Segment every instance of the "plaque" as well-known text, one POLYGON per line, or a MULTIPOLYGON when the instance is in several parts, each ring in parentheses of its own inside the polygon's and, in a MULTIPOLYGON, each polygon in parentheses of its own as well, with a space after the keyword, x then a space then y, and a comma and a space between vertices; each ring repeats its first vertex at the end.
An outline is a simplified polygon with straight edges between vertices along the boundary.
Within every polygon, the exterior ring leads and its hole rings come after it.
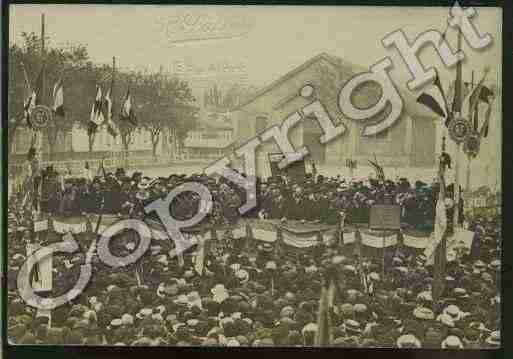
POLYGON ((369 227, 372 229, 400 229, 400 206, 396 205, 373 205, 370 210, 370 216, 369 227))

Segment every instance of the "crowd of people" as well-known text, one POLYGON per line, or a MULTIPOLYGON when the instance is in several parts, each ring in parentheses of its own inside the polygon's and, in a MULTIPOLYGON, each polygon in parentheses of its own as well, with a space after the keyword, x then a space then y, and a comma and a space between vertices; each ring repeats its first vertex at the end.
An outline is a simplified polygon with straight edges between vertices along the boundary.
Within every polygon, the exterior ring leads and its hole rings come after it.
MULTIPOLYGON (((296 179, 279 176, 271 177, 265 181, 257 180, 257 207, 244 216, 277 219, 281 218, 315 220, 329 224, 337 224, 339 212, 344 211, 348 222, 366 223, 369 219, 370 207, 374 204, 397 204, 401 206, 401 222, 415 229, 432 229, 436 202, 439 190, 436 182, 429 184, 417 180, 413 185, 405 178, 382 181, 373 179, 359 180, 347 180, 340 177, 313 176, 307 173, 305 178, 296 179)), ((33 182, 24 188, 35 188, 40 195, 28 199, 31 190, 19 191, 10 202, 14 205, 31 208, 41 198, 41 211, 63 216, 77 216, 83 213, 104 213, 126 215, 143 215, 145 205, 157 199, 166 197, 170 190, 186 182, 199 182, 209 189, 213 198, 213 208, 206 220, 216 225, 234 222, 239 216, 238 208, 246 202, 245 193, 242 189, 224 177, 216 179, 203 174, 183 175, 174 174, 167 177, 150 178, 145 176, 140 172, 134 172, 129 176, 122 167, 113 172, 103 172, 94 177, 90 174, 80 177, 73 177, 56 171, 50 166, 33 182)), ((200 204, 200 199, 197 194, 190 192, 179 195, 173 205, 173 214, 178 218, 189 218, 196 213, 200 204)), ((447 188, 447 201, 448 215, 451 219, 453 190, 452 185, 447 188)), ((462 198, 459 207, 463 208, 462 198)))
MULTIPOLYGON (((256 243, 246 238, 234 239, 230 231, 206 243, 204 267, 201 274, 195 269, 195 246, 186 252, 182 262, 168 255, 173 246, 169 241, 153 240, 150 250, 135 264, 115 269, 107 266, 94 255, 92 281, 85 291, 75 299, 45 315, 26 305, 16 292, 16 276, 26 257, 26 245, 35 241, 31 230, 14 231, 9 239, 9 305, 8 337, 16 344, 69 344, 142 346, 165 345, 192 346, 312 346, 318 329, 317 319, 321 289, 333 281, 336 289, 330 313, 330 345, 341 347, 447 348, 454 349, 496 348, 500 346, 500 253, 501 241, 500 218, 469 218, 469 228, 476 233, 471 251, 459 253, 455 260, 447 264, 443 293, 439 300, 433 300, 433 267, 426 264, 426 256, 409 254, 398 249, 382 274, 380 261, 373 258, 360 258, 335 242, 321 243, 321 251, 299 250, 292 253, 268 243, 256 243)), ((259 205, 249 216, 298 219, 336 223, 338 211, 345 211, 349 222, 368 221, 368 208, 374 203, 399 203, 402 209, 402 222, 414 228, 431 228, 438 185, 416 182, 412 187, 405 178, 398 181, 347 182, 343 178, 316 177, 293 183, 288 179, 273 179, 258 183, 259 205)), ((173 175, 167 178, 150 179, 137 172, 129 177, 121 170, 92 178, 62 179, 49 168, 42 196, 44 211, 61 215, 79 215, 84 212, 118 213, 122 216, 140 215, 145 204, 180 184, 191 180, 203 182, 211 191, 215 202, 207 223, 212 226, 236 222, 237 210, 244 201, 244 193, 223 179, 214 179, 201 175, 173 175)), ((88 250, 96 235, 85 232, 78 240, 81 250, 72 255, 56 255, 53 260, 53 297, 67 292, 77 280, 88 250)), ((116 256, 126 256, 137 247, 137 237, 128 233, 120 233, 113 242, 111 250, 116 256)), ((21 192, 11 198, 10 217, 19 224, 30 220, 25 198, 21 192)), ((200 204, 194 194, 187 193, 174 204, 175 216, 191 216, 200 204)), ((39 237, 43 244, 61 241, 61 235, 51 232, 39 237)))

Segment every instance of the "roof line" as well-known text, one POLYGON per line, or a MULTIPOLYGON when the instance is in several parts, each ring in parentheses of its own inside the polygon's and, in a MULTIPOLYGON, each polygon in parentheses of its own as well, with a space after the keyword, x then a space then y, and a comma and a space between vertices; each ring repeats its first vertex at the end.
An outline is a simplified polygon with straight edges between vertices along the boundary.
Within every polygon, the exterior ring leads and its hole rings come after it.
MULTIPOLYGON (((334 60, 333 62, 334 57, 324 52, 322 52, 293 69, 280 77, 279 78, 255 93, 254 95, 244 102, 236 107, 229 111, 235 111, 251 103, 257 99, 257 98, 266 93, 295 75, 300 72, 307 68, 319 60, 322 59, 328 62, 334 66, 340 66, 334 60)), ((357 66, 349 63, 347 65, 357 66)), ((342 59, 339 60, 343 61, 342 59)))

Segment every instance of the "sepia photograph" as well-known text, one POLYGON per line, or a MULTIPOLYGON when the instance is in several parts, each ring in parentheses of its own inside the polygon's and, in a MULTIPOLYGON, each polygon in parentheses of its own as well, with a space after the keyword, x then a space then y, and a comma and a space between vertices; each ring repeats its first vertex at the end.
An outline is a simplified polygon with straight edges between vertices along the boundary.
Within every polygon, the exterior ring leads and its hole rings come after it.
POLYGON ((462 5, 456 2, 451 6, 298 6, 63 4, 12 4, 8 6, 7 105, 4 127, 7 211, 6 268, 6 339, 9 346, 268 347, 317 347, 464 350, 501 348, 502 146, 503 8, 462 5))

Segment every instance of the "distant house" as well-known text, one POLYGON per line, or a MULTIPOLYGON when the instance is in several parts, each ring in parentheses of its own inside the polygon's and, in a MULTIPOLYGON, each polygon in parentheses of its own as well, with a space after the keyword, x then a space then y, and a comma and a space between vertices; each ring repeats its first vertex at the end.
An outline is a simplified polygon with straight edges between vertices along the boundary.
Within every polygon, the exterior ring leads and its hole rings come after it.
MULTIPOLYGON (((123 150, 120 136, 112 137, 107 131, 106 126, 101 126, 96 133, 92 153, 89 150, 87 130, 78 124, 75 124, 70 130, 63 132, 59 132, 53 149, 52 160, 63 160, 97 158, 108 157, 123 150)), ((11 160, 24 161, 31 144, 31 131, 27 128, 22 127, 17 129, 13 143, 11 160)), ((129 146, 129 150, 133 156, 142 156, 151 155, 152 151, 150 132, 145 129, 136 129, 133 136, 133 141, 129 146)), ((50 147, 47 136, 42 136, 42 151, 44 160, 49 160, 50 147)))
MULTIPOLYGON (((318 140, 322 133, 316 121, 309 119, 301 122, 289 132, 289 138, 296 148, 303 145, 308 147, 311 159, 318 163, 332 163, 343 164, 348 159, 356 160, 360 163, 365 163, 376 154, 381 164, 398 166, 419 165, 434 165, 436 140, 435 119, 431 112, 416 102, 415 98, 409 93, 401 93, 404 100, 404 109, 399 120, 389 129, 373 137, 360 137, 364 123, 345 118, 338 108, 338 93, 344 83, 359 73, 369 71, 365 68, 351 64, 337 57, 322 53, 307 61, 260 90, 251 98, 234 109, 232 114, 234 125, 234 141, 240 144, 272 125, 279 124, 289 115, 310 102, 299 95, 300 89, 307 84, 314 86, 314 95, 326 108, 332 119, 342 120, 348 131, 327 145, 321 145, 318 140)), ((379 100, 381 89, 379 85, 372 83, 365 83, 354 92, 355 105, 362 108, 369 107, 379 100)), ((260 148, 259 158, 264 158, 268 152, 280 152, 274 141, 266 141, 260 148)))
MULTIPOLYGON (((14 135, 11 155, 9 159, 11 161, 25 161, 27 153, 31 145, 32 137, 32 131, 27 127, 18 127, 14 135)), ((72 136, 73 138, 72 129, 64 132, 59 132, 56 139, 53 150, 54 151, 53 158, 62 158, 72 151, 72 136)), ((50 148, 47 136, 42 136, 42 148, 41 148, 44 159, 48 159, 50 148)))
POLYGON ((184 141, 184 145, 188 159, 216 159, 220 158, 231 150, 231 146, 233 139, 233 129, 229 117, 225 114, 210 113, 199 119, 199 123, 196 129, 187 132, 187 135, 184 141))

